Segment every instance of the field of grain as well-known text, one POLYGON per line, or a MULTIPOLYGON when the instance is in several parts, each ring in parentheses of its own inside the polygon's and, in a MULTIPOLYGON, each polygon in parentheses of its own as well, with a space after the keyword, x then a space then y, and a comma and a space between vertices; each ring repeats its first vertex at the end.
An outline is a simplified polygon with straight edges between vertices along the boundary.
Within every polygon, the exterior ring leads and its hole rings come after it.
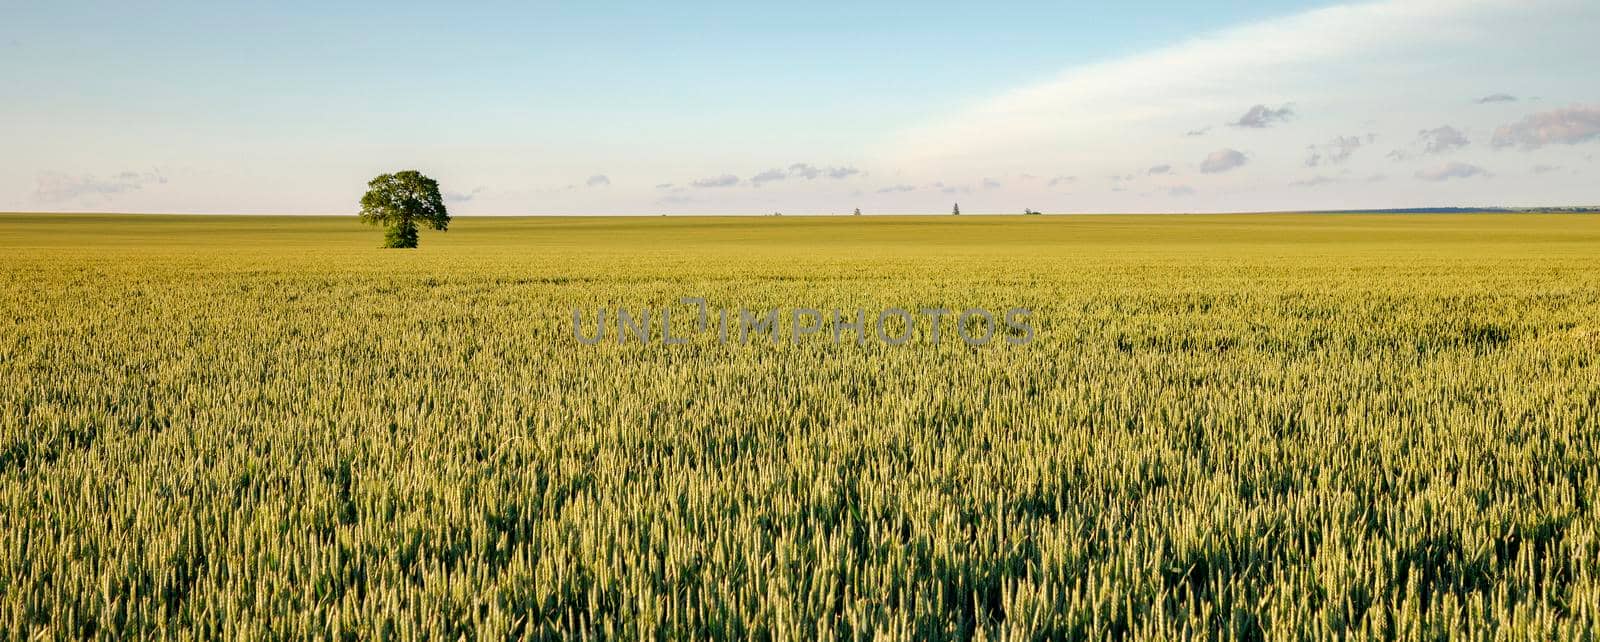
POLYGON ((1600 217, 1580 215, 1363 215, 458 219, 447 233, 424 233, 420 250, 377 250, 381 234, 352 218, 0 215, 0 641, 73 637, 251 639, 1257 639, 1593 639, 1600 629, 1600 217), (1030 345, 721 343, 700 334, 684 346, 576 342, 572 309, 669 307, 689 295, 723 308, 1031 308, 1037 337, 1030 345))

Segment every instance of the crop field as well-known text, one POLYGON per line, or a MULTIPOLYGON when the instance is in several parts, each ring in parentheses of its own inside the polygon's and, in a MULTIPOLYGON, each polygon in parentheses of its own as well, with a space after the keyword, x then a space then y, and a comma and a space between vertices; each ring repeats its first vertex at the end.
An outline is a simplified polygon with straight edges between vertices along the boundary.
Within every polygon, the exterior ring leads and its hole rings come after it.
POLYGON ((1574 214, 645 218, 458 218, 447 233, 423 231, 420 250, 377 250, 383 232, 344 217, 8 215, 0 228, 0 640, 79 638, 305 639, 1166 640, 1594 640, 1600 622, 1600 216, 1574 214), (937 343, 924 316, 906 345, 791 336, 738 343, 691 331, 685 343, 577 340, 574 310, 593 333, 598 309, 691 311, 679 298, 703 297, 711 310, 1031 309, 1032 341, 967 345, 946 321, 937 343))

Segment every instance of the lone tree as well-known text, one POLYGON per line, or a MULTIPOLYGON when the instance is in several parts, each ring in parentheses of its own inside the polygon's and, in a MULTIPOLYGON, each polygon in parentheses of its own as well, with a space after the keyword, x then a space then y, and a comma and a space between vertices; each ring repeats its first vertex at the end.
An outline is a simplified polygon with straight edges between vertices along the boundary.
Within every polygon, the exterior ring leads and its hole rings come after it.
POLYGON ((956 203, 953 208, 952 215, 960 215, 959 203, 956 203))
POLYGON ((855 208, 853 214, 854 216, 858 216, 862 215, 860 208, 855 208))
POLYGON ((365 224, 387 226, 383 248, 416 248, 418 244, 418 225, 423 224, 440 231, 446 231, 450 220, 436 181, 412 169, 378 176, 368 182, 368 190, 361 200, 360 220, 365 224))

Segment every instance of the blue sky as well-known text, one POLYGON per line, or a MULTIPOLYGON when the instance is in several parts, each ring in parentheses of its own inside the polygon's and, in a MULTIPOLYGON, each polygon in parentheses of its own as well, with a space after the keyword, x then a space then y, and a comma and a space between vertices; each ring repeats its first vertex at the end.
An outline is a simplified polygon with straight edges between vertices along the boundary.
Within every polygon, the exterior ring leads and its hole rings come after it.
POLYGON ((413 167, 440 179, 460 214, 721 213, 942 212, 959 199, 965 211, 1216 211, 1453 205, 1599 204, 1600 78, 1588 43, 1600 28, 1600 6, 1589 0, 1406 0, 1395 2, 1123 3, 1114 7, 1071 3, 503 3, 461 8, 446 4, 144 3, 13 2, 0 6, 0 119, 7 153, 0 157, 0 210, 352 213, 367 177, 413 167))

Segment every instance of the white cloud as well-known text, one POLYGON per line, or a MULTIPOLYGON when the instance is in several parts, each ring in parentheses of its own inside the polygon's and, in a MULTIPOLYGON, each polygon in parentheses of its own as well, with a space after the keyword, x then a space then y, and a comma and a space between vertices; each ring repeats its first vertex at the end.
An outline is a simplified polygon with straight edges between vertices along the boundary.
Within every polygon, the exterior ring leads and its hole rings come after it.
MULTIPOLYGON (((1589 0, 1384 0, 1332 6, 1228 29, 1159 49, 1065 70, 1057 76, 986 99, 961 104, 888 138, 869 155, 873 167, 893 167, 907 177, 938 176, 973 182, 984 176, 1053 170, 1061 175, 1106 176, 1110 167, 1149 167, 1148 159, 1186 155, 1198 162, 1219 149, 1248 150, 1246 173, 1232 155, 1211 160, 1192 207, 1219 210, 1431 205, 1440 195, 1409 181, 1389 181, 1352 195, 1333 190, 1294 190, 1289 185, 1306 177, 1295 170, 1308 165, 1348 168, 1358 178, 1382 172, 1383 154, 1362 154, 1374 139, 1409 140, 1446 122, 1459 137, 1436 135, 1416 149, 1452 153, 1457 161, 1487 168, 1489 145, 1460 145, 1460 138, 1486 143, 1498 112, 1473 103, 1494 95, 1483 87, 1513 87, 1565 100, 1591 100, 1593 67, 1585 62, 1585 33, 1600 22, 1600 4, 1589 0), (1318 133, 1343 133, 1307 149, 1318 133), (1227 123, 1271 125, 1263 128, 1204 126, 1227 123)), ((1579 187, 1521 185, 1507 175, 1490 189, 1462 191, 1462 197, 1489 202, 1546 202, 1581 197, 1579 187)), ((1116 183, 1074 189, 1075 207, 1116 211, 1139 209, 1139 201, 1115 194, 1116 183)), ((1558 137, 1521 136, 1511 127, 1501 145, 1549 144, 1558 137)), ((1003 191, 1027 193, 1027 185, 1016 182, 1003 191)))
POLYGON ((785 180, 790 175, 786 171, 778 169, 770 169, 757 174, 750 179, 751 183, 757 187, 769 182, 785 180))
POLYGON ((1420 131, 1418 135, 1418 143, 1424 153, 1431 154, 1440 154, 1469 145, 1470 141, 1462 131, 1447 125, 1431 129, 1420 131))
POLYGON ((441 194, 442 198, 448 203, 465 203, 474 200, 477 196, 486 191, 486 188, 480 186, 475 188, 468 192, 456 192, 446 191, 441 194))
POLYGON ((1320 146, 1314 145, 1309 147, 1309 154, 1304 164, 1308 167, 1316 167, 1323 164, 1341 164, 1348 160, 1354 152, 1362 146, 1362 139, 1357 136, 1338 136, 1328 143, 1320 146))
POLYGON ((815 178, 822 174, 822 170, 806 163, 795 163, 789 169, 789 174, 798 177, 810 180, 815 178))
POLYGON ((717 176, 709 177, 693 181, 691 185, 697 188, 711 188, 730 187, 738 184, 740 180, 737 176, 729 174, 724 174, 717 176))
POLYGON ((1519 121, 1496 128, 1491 144, 1496 148, 1519 146, 1525 149, 1535 149, 1548 144, 1562 144, 1571 145, 1600 139, 1600 106, 1579 106, 1532 114, 1519 121))
POLYGON ((828 167, 819 167, 804 163, 797 163, 790 166, 788 176, 812 180, 821 177, 825 177, 833 179, 843 179, 861 173, 858 169, 849 166, 839 167, 832 166, 828 167))
POLYGON ((1479 166, 1458 162, 1449 162, 1438 166, 1418 171, 1415 175, 1418 179, 1434 182, 1444 181, 1459 178, 1463 179, 1479 176, 1488 176, 1488 172, 1479 166))
POLYGON ((1262 104, 1258 104, 1251 107, 1235 121, 1228 124, 1236 127, 1255 128, 1265 128, 1276 122, 1281 122, 1289 119, 1294 113, 1292 107, 1287 105, 1274 109, 1262 104))
POLYGON ((858 168, 846 166, 840 167, 820 167, 805 163, 794 163, 787 170, 774 168, 758 173, 750 179, 752 185, 759 187, 766 183, 785 180, 789 178, 797 178, 807 180, 813 180, 824 177, 831 179, 843 179, 862 173, 858 168))
POLYGON ((1244 165, 1248 162, 1247 157, 1241 152, 1230 148, 1215 151, 1209 154, 1200 164, 1201 173, 1211 174, 1225 172, 1244 165))
POLYGON ((46 202, 59 202, 90 198, 104 200, 117 195, 139 190, 148 185, 165 184, 168 180, 158 172, 143 172, 125 171, 106 178, 90 175, 74 176, 59 172, 46 172, 38 175, 34 193, 35 200, 46 202))
POLYGON ((1291 186, 1300 187, 1314 187, 1338 182, 1339 179, 1323 175, 1317 175, 1310 178, 1296 181, 1290 183, 1291 186))

